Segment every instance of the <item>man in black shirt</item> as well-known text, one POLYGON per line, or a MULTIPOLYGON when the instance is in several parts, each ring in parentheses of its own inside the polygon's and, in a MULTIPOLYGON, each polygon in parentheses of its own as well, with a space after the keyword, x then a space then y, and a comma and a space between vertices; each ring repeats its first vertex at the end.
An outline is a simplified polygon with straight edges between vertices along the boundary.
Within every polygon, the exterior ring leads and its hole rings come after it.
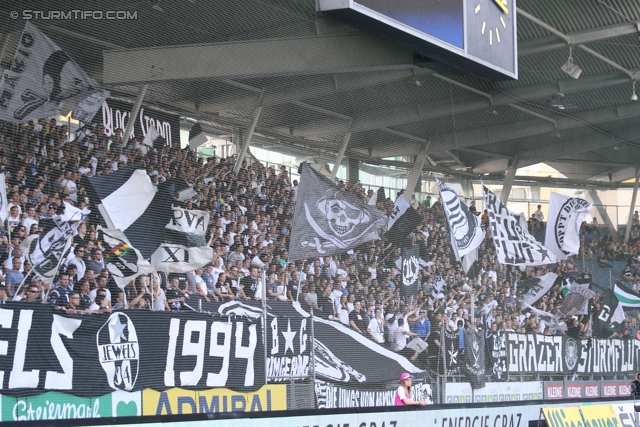
POLYGON ((176 310, 179 305, 181 305, 181 301, 184 301, 184 297, 178 288, 179 284, 179 279, 176 277, 171 278, 168 286, 165 292, 166 299, 168 304, 172 310, 176 310))
POLYGON ((361 308, 361 302, 357 300, 354 304, 354 309, 349 314, 349 323, 352 328, 362 335, 364 335, 367 329, 368 325, 367 319, 364 313, 361 308))
POLYGON ((262 296, 257 294, 260 289, 260 281, 261 281, 259 269, 258 267, 251 267, 250 274, 249 276, 242 278, 240 284, 247 298, 250 299, 260 300, 262 296))

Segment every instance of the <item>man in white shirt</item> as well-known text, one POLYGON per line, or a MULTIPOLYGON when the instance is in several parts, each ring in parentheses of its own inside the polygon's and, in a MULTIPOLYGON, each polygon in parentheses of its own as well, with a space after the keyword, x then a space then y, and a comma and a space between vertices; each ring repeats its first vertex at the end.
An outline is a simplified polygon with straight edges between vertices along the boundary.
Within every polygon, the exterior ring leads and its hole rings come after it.
POLYGON ((369 323, 367 330, 372 339, 376 342, 380 344, 384 344, 385 340, 384 339, 384 320, 382 316, 382 312, 380 308, 376 308, 375 312, 375 316, 369 323))
POLYGON ((540 222, 542 222, 544 219, 544 215, 541 210, 541 205, 539 205, 538 204, 537 209, 534 213, 534 217, 540 222))

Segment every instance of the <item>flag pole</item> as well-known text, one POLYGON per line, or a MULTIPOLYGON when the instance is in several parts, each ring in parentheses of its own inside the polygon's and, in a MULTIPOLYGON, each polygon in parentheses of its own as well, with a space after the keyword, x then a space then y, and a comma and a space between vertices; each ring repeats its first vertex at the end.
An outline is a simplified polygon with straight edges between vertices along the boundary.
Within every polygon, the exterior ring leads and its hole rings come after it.
POLYGON ((25 276, 19 286, 16 290, 13 296, 13 297, 15 301, 15 297, 19 292, 20 290, 23 286, 29 276, 34 270, 33 266, 32 268, 25 276))

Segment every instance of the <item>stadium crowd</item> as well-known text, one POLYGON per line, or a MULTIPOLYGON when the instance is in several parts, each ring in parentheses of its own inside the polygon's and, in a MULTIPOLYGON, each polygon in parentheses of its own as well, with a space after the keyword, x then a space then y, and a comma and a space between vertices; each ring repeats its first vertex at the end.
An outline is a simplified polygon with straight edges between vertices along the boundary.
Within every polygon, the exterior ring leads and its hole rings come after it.
MULTIPOLYGON (((274 168, 244 160, 237 176, 232 173, 235 157, 203 159, 187 148, 165 147, 160 152, 143 144, 143 135, 137 134, 123 147, 122 128, 108 138, 101 124, 85 130, 78 138, 70 138, 67 126, 43 119, 25 124, 0 123, 0 172, 5 172, 10 215, 0 229, 0 260, 4 265, 0 298, 49 303, 69 313, 98 313, 121 309, 178 310, 193 306, 196 300, 212 303, 238 299, 261 299, 261 272, 250 263, 256 255, 267 265, 267 298, 299 303, 306 309, 313 307, 315 315, 337 322, 414 360, 439 354, 441 326, 451 331, 474 326, 487 331, 506 331, 588 337, 603 295, 596 294, 591 303, 591 313, 551 324, 520 305, 522 293, 516 282, 525 277, 538 277, 552 271, 558 274, 579 273, 588 278, 589 270, 579 271, 574 258, 555 264, 524 269, 498 264, 495 249, 488 235, 479 249, 471 279, 454 256, 441 204, 428 198, 422 205, 412 197, 411 206, 425 218, 410 236, 426 264, 419 273, 420 290, 410 298, 401 295, 400 249, 382 239, 362 245, 346 254, 289 263, 288 249, 298 182, 291 179, 286 167, 274 168), (85 186, 87 177, 112 173, 131 163, 145 169, 154 185, 178 176, 188 182, 197 194, 181 203, 187 208, 210 211, 211 217, 206 238, 215 254, 209 265, 190 273, 165 275, 159 272, 136 280, 120 291, 111 277, 95 234, 100 218, 85 186), (92 213, 73 238, 73 248, 52 286, 47 287, 37 275, 28 274, 32 267, 20 249, 20 242, 30 235, 43 231, 38 222, 61 212, 66 201, 80 208, 88 207, 92 213), (428 342, 427 351, 415 345, 415 338, 428 342), (473 297, 475 326, 470 323, 473 297)), ((604 264, 621 259, 629 261, 631 287, 638 287, 640 233, 637 218, 629 242, 614 243, 609 234, 601 235, 597 223, 585 224, 581 232, 581 255, 604 264)), ((390 195, 383 197, 357 183, 353 185, 339 181, 339 186, 389 215, 395 205, 390 195)), ((558 283, 534 305, 539 309, 554 314, 563 301, 563 283, 558 283)), ((638 319, 629 315, 621 337, 635 337, 639 326, 638 319)), ((532 218, 536 230, 543 221, 537 212, 532 218)), ((487 223, 486 212, 481 221, 487 223)))

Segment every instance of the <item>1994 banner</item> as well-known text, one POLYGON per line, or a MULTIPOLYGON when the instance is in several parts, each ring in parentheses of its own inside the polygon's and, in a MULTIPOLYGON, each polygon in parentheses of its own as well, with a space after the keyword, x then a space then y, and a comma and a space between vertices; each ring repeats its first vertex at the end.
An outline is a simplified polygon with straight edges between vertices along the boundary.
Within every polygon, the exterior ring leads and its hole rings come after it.
POLYGON ((225 317, 191 313, 168 313, 131 310, 91 316, 67 316, 46 306, 9 303, 0 308, 0 385, 3 395, 21 395, 40 394, 42 390, 67 391, 80 396, 100 396, 115 390, 132 391, 150 388, 161 390, 177 387, 192 389, 205 389, 223 387, 242 392, 255 391, 265 384, 265 367, 261 320, 235 316, 225 317))

